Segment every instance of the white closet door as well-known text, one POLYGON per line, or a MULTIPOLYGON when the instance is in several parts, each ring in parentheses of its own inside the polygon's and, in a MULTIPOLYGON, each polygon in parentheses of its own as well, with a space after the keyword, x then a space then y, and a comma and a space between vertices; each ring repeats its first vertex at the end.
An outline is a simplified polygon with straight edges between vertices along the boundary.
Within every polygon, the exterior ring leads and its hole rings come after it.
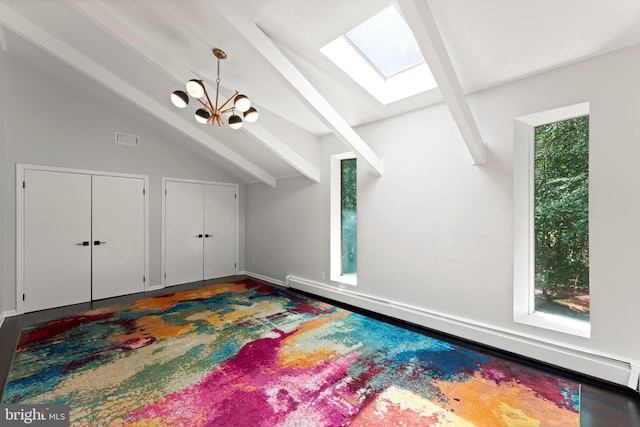
POLYGON ((28 312, 90 301, 91 297, 90 279, 91 275, 91 176, 84 174, 31 170, 25 170, 24 213, 24 311, 28 312))
POLYGON ((236 271, 236 192, 235 186, 213 185, 206 184, 204 188, 204 231, 205 235, 204 244, 204 280, 234 275, 236 271))
POLYGON ((165 284, 169 286, 203 280, 203 185, 199 184, 173 181, 166 181, 166 188, 167 192, 165 198, 165 284))
POLYGON ((144 183, 143 179, 124 177, 93 175, 92 180, 92 206, 93 228, 92 248, 93 254, 92 289, 92 300, 101 299, 144 291, 145 241, 144 183))

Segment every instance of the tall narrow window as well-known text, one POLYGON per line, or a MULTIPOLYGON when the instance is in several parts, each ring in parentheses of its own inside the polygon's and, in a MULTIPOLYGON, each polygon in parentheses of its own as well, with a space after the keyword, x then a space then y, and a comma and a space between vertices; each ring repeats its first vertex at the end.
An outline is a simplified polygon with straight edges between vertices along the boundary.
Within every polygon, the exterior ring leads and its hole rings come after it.
POLYGON ((589 103, 583 103, 515 118, 514 127, 514 321, 584 337, 590 337, 589 213, 589 103))
POLYGON ((330 240, 330 279, 341 284, 357 285, 357 161, 353 153, 342 153, 331 156, 331 162, 330 203, 331 207, 330 226, 331 233, 330 240))
POLYGON ((356 159, 341 159, 341 266, 342 274, 355 274, 357 270, 357 222, 356 218, 357 204, 357 170, 356 159))
POLYGON ((589 320, 589 228, 588 224, 589 116, 584 116, 535 127, 535 171, 534 175, 535 207, 535 310, 585 320, 589 320))

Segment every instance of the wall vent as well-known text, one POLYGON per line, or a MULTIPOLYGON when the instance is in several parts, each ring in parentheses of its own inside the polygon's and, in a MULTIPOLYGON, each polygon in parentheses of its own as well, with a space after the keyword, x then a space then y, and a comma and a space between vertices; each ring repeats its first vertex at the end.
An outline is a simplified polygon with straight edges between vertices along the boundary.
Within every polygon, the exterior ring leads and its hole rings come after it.
POLYGON ((116 132, 115 135, 115 141, 116 143, 126 145, 138 147, 140 142, 140 138, 138 136, 126 134, 118 132, 116 132))

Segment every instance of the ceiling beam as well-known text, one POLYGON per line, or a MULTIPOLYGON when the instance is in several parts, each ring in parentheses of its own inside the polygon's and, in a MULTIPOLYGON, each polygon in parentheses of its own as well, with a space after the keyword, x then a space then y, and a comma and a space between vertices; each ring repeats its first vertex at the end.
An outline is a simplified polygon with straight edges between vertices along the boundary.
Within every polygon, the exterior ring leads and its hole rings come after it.
POLYGON ((481 165, 486 163, 486 144, 482 138, 446 49, 440 33, 427 0, 396 0, 403 14, 406 21, 413 33, 424 57, 432 73, 456 123, 475 165, 481 165))
POLYGON ((383 176, 383 162, 359 135, 281 51, 269 37, 253 22, 244 15, 239 9, 228 2, 220 0, 216 0, 212 2, 202 3, 204 7, 214 7, 215 16, 223 17, 253 49, 254 53, 260 56, 278 73, 283 77, 285 82, 298 94, 300 98, 329 128, 338 139, 357 155, 359 159, 366 163, 376 176, 383 176))
POLYGON ((182 119, 172 111, 122 79, 90 59, 5 5, 0 4, 0 23, 4 25, 42 48, 76 69, 127 100, 140 107, 187 136, 198 142, 218 155, 271 187, 276 187, 276 179, 267 172, 223 144, 208 133, 201 130, 182 119))
POLYGON ((257 123, 252 123, 248 126, 242 126, 246 133, 250 135, 265 146, 277 156, 288 163, 314 183, 320 183, 320 173, 319 168, 309 162, 294 150, 266 128, 257 123))
MULTIPOLYGON (((106 4, 81 0, 65 0, 114 37, 140 54, 148 58, 162 69, 167 75, 183 84, 185 76, 190 76, 192 72, 171 58, 167 57, 166 52, 160 49, 118 18, 106 4)), ((301 156, 280 138, 257 123, 253 123, 249 126, 243 126, 240 130, 246 133, 292 167, 315 183, 319 182, 320 177, 319 167, 312 164, 301 156)))

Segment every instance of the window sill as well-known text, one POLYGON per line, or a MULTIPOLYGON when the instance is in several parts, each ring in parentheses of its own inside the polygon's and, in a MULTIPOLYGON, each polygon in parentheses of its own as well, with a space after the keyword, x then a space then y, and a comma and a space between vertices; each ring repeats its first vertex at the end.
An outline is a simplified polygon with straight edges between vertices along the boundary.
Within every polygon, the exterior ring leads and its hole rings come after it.
POLYGON ((590 323, 585 321, 570 319, 565 317, 539 312, 535 312, 520 318, 514 319, 516 322, 563 333, 582 337, 586 338, 590 338, 590 323))
POLYGON ((355 274, 347 274, 349 275, 344 275, 336 276, 331 278, 332 281, 337 282, 341 284, 349 285, 353 286, 357 286, 357 275, 355 274))

